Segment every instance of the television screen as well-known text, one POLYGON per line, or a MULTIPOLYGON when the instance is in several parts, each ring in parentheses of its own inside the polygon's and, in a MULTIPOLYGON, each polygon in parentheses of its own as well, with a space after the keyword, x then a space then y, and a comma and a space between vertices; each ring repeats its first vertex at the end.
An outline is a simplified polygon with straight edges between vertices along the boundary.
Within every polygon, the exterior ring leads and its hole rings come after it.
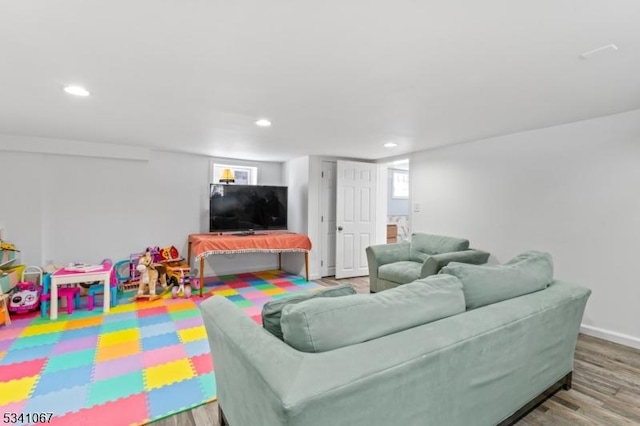
POLYGON ((287 203, 288 191, 287 187, 276 186, 238 185, 210 184, 210 232, 269 230, 278 230, 287 229, 287 203))

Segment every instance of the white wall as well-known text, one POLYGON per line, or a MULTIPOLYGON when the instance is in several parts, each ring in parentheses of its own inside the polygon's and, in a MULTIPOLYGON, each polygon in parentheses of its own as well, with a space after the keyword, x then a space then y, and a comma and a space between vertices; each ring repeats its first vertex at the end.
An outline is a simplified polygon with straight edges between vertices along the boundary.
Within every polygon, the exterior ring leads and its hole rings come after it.
MULTIPOLYGON (((148 160, 132 160, 100 157, 63 155, 6 151, 0 145, 0 170, 5 177, 0 206, 0 227, 4 227, 7 239, 21 248, 23 262, 33 265, 42 265, 51 259, 57 264, 65 264, 72 261, 96 262, 108 257, 115 259, 127 258, 132 253, 142 251, 146 247, 175 245, 186 257, 188 234, 208 232, 208 187, 211 158, 207 157, 158 151, 150 151, 148 160)), ((277 257, 273 255, 244 254, 232 256, 211 256, 207 259, 205 273, 209 275, 261 270, 277 267, 277 257)), ((283 185, 282 163, 250 162, 226 159, 212 159, 217 162, 258 166, 258 185, 283 185)), ((96 150, 96 155, 102 155, 100 150, 96 150)))
MULTIPOLYGON (((285 180, 288 187, 288 230, 294 232, 309 235, 309 222, 308 218, 309 212, 309 157, 305 156, 285 162, 284 169, 285 180)), ((282 255, 283 260, 282 265, 285 270, 304 276, 304 258, 302 254, 294 253, 288 254, 286 253, 282 255)), ((312 250, 308 256, 313 259, 316 251, 313 236, 309 236, 312 241, 312 250)), ((315 272, 312 268, 314 263, 310 261, 310 277, 316 278, 315 272)))
POLYGON ((559 126, 416 153, 411 156, 410 178, 412 205, 421 204, 421 212, 411 214, 413 232, 428 232, 469 238, 474 247, 485 249, 492 253, 492 261, 502 262, 527 249, 545 250, 553 254, 556 278, 581 284, 592 289, 583 322, 585 332, 640 348, 640 288, 637 269, 640 253, 640 109, 631 112, 559 126))

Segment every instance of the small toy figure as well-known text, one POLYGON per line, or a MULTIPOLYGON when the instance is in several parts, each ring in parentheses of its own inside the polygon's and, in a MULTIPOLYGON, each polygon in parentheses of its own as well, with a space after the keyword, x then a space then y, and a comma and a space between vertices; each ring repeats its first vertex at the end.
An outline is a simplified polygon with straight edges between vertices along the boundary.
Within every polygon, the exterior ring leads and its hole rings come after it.
POLYGON ((40 305, 42 291, 42 287, 30 281, 17 283, 15 290, 11 296, 10 299, 8 308, 9 312, 20 314, 30 312, 39 309, 40 305))
POLYGON ((140 278, 138 290, 136 298, 142 298, 146 297, 153 301, 161 296, 156 294, 156 287, 158 280, 164 290, 167 288, 166 275, 166 269, 164 265, 153 263, 151 252, 147 249, 144 255, 138 260, 137 271, 140 272, 140 278), (145 294, 145 289, 148 285, 148 295, 145 294))
POLYGON ((199 281, 197 277, 197 269, 189 269, 188 264, 178 268, 173 268, 172 273, 175 275, 170 278, 170 284, 174 284, 171 291, 173 299, 181 295, 186 298, 190 297, 192 293, 192 289, 199 289, 199 281), (179 279, 175 276, 179 272, 179 279))

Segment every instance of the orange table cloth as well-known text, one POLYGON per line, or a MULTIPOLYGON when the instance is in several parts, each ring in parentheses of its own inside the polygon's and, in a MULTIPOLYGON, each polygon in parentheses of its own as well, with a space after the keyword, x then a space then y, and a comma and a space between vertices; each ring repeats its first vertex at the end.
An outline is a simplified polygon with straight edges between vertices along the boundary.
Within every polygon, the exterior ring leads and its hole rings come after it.
POLYGON ((191 254, 194 255, 196 260, 215 254, 227 254, 261 252, 271 253, 294 252, 308 252, 312 247, 310 239, 306 235, 294 233, 282 232, 272 233, 246 235, 239 235, 227 234, 223 235, 207 234, 191 234, 189 237, 189 242, 191 246, 191 254))

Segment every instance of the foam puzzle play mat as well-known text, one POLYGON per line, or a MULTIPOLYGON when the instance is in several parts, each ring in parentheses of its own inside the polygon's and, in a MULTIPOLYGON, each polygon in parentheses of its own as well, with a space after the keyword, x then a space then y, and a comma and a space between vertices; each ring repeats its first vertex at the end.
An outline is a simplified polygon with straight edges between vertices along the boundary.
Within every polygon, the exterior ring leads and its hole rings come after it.
POLYGON ((205 282, 205 297, 175 298, 168 294, 156 300, 131 301, 124 297, 106 314, 98 305, 94 310, 76 309, 69 315, 61 311, 56 321, 35 312, 24 316, 14 316, 11 326, 0 326, 0 412, 6 423, 20 424, 89 425, 120 425, 143 424, 216 400, 215 369, 211 358, 209 345, 198 306, 201 301, 214 295, 224 296, 241 308, 257 322, 261 322, 261 309, 265 302, 297 292, 316 288, 320 285, 282 271, 268 271, 207 278, 205 282))

